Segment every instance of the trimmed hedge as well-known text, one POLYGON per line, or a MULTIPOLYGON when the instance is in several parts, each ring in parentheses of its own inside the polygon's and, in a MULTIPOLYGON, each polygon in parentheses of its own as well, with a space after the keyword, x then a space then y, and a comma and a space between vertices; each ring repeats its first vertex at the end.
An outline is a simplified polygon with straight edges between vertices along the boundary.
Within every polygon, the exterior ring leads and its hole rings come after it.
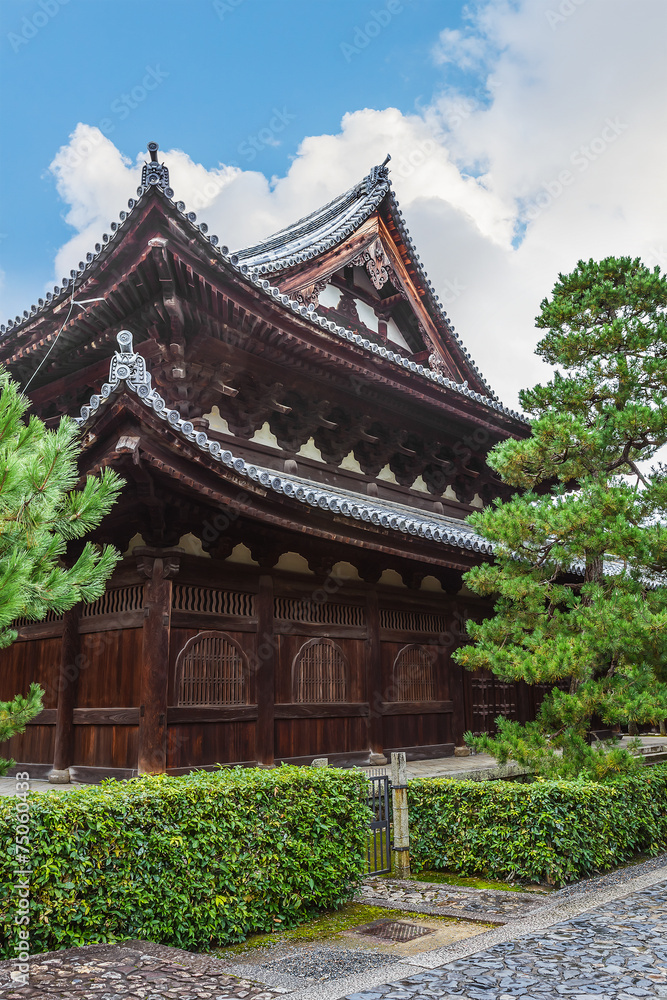
MULTIPOLYGON (((29 795, 30 883, 30 951, 35 952, 135 937, 195 950, 245 939, 249 933, 292 926, 319 909, 337 906, 352 895, 366 869, 368 812, 366 780, 359 772, 284 766, 273 770, 235 768, 176 777, 154 776, 123 782, 110 781, 76 790, 29 795)), ((12 796, 0 799, 0 884, 3 888, 0 910, 0 957, 14 957, 18 931, 15 926, 19 893, 7 888, 20 883, 24 859, 17 851, 17 802, 12 796)))
POLYGON ((630 860, 638 851, 654 855, 667 848, 667 766, 661 765, 605 783, 577 781, 538 781, 528 784, 500 781, 474 782, 437 778, 412 780, 409 785, 411 859, 415 870, 452 870, 467 876, 480 874, 561 885, 584 876, 609 869, 630 860))

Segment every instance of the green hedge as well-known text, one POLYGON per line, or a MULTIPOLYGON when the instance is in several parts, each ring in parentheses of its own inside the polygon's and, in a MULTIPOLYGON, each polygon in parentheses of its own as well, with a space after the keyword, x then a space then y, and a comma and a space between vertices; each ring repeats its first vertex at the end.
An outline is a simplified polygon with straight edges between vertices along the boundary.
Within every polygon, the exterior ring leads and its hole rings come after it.
MULTIPOLYGON (((273 770, 235 768, 178 777, 148 777, 126 782, 111 781, 77 790, 29 795, 30 884, 30 950, 34 952, 126 938, 137 938, 193 949, 243 940, 249 933, 287 927, 322 908, 336 906, 351 896, 365 870, 369 812, 366 800, 366 779, 357 772, 284 766, 273 770)), ((17 851, 17 801, 12 797, 0 798, 0 919, 0 957, 14 957, 19 892, 6 889, 19 884, 23 858, 17 851)))
POLYGON ((530 784, 499 781, 475 782, 437 778, 412 780, 409 784, 411 858, 415 869, 452 870, 467 876, 480 874, 561 885, 589 874, 609 869, 628 860, 639 851, 654 855, 667 848, 667 766, 662 765, 606 783, 537 780, 530 784))

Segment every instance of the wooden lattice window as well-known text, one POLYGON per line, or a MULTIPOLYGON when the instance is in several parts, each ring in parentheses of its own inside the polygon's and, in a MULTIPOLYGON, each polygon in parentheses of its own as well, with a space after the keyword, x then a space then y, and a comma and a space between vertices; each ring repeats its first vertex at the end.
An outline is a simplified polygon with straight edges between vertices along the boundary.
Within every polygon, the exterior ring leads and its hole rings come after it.
POLYGON ((499 716, 514 720, 518 719, 517 704, 517 683, 502 682, 496 678, 489 671, 481 670, 473 674, 471 680, 472 702, 472 730, 475 735, 486 733, 494 734, 496 730, 495 720, 499 716))
POLYGON ((434 701, 436 696, 435 658, 432 652, 427 647, 417 644, 410 644, 402 649, 398 654, 394 663, 394 687, 397 701, 418 702, 434 701))
POLYGON ((294 702, 315 704, 338 703, 347 701, 347 662, 345 656, 339 646, 330 639, 312 639, 303 645, 295 658, 293 665, 293 694, 294 702))
POLYGON ((407 632, 442 633, 447 631, 448 623, 444 616, 425 612, 417 612, 401 610, 380 609, 380 627, 407 632))
POLYGON ((217 590, 195 586, 176 584, 173 593, 173 606, 174 610, 220 615, 231 615, 243 617, 255 617, 255 596, 250 593, 217 590))
POLYGON ((282 620, 353 626, 365 626, 365 613, 362 607, 314 600, 303 600, 296 598, 276 597, 274 603, 274 611, 275 617, 282 620))
POLYGON ((188 641, 178 655, 176 666, 177 692, 177 706, 210 706, 243 705, 248 703, 246 678, 247 672, 247 660, 239 645, 225 633, 212 631, 200 633, 188 641))

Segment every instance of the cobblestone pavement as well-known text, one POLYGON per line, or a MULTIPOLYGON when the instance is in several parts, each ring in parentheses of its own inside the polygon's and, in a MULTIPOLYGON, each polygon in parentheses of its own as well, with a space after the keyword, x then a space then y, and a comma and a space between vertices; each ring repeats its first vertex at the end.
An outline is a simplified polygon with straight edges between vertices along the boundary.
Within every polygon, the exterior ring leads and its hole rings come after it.
POLYGON ((0 962, 0 995, 6 1000, 97 1000, 200 1000, 272 1000, 290 991, 230 976, 226 970, 219 972, 213 959, 142 942, 136 942, 139 947, 119 946, 104 946, 46 954, 30 960, 30 985, 17 985, 11 978, 13 962, 0 962))
POLYGON ((483 890, 432 883, 376 877, 366 881, 355 898, 359 902, 442 916, 451 916, 494 923, 502 923, 520 918, 544 906, 550 894, 540 893, 530 893, 499 890, 483 890))
MULTIPOLYGON (((427 953, 414 953, 411 958, 330 946, 314 943, 305 954, 264 959, 265 964, 255 969, 234 969, 217 959, 145 942, 127 942, 120 946, 100 945, 35 956, 30 963, 30 985, 21 985, 11 978, 16 963, 0 961, 0 995, 5 1000, 205 1000, 272 1000, 294 992, 294 1000, 333 1000, 345 994, 351 1000, 542 1000, 630 1000, 667 997, 667 882, 659 868, 655 873, 660 881, 609 902, 595 902, 595 883, 605 882, 607 894, 641 872, 647 878, 664 857, 583 883, 580 914, 537 929, 561 896, 563 906, 572 907, 572 895, 565 897, 567 890, 527 900, 544 908, 506 918, 506 926, 484 933, 501 939, 474 952, 473 940, 453 944, 452 950, 464 944, 472 948, 456 959, 448 947, 435 952, 429 963, 427 953), (389 966, 370 980, 386 983, 360 988, 370 972, 385 963, 389 966), (335 981, 353 972, 359 975, 358 985, 349 977, 345 988, 336 989, 335 981), (391 982, 391 963, 398 963, 397 981, 391 982), (411 964, 415 974, 405 977, 411 964)), ((459 895, 488 892, 498 906, 503 897, 529 895, 461 889, 459 895)), ((439 886, 431 887, 448 893, 455 887, 439 886)), ((412 891, 414 882, 404 883, 412 891)))
POLYGON ((529 936, 501 943, 432 971, 421 972, 402 980, 348 995, 346 1000, 486 1000, 586 1000, 589 996, 601 1000, 631 1000, 667 997, 667 882, 662 882, 529 936))

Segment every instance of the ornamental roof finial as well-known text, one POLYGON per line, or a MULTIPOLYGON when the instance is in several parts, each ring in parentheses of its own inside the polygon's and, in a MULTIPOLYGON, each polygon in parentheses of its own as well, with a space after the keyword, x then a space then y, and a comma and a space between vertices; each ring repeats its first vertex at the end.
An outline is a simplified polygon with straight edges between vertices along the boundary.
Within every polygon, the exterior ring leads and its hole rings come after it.
POLYGON ((150 154, 150 163, 145 163, 142 170, 142 175, 141 182, 143 189, 152 185, 160 187, 170 198, 173 193, 169 187, 169 173, 168 169, 165 165, 158 162, 157 152, 159 148, 158 143, 150 141, 147 145, 148 150, 150 154))
POLYGON ((386 187, 389 183, 389 175, 388 164, 392 156, 388 153, 382 164, 377 165, 371 168, 370 172, 361 184, 361 191, 364 195, 368 195, 371 191, 378 183, 383 183, 386 187))

